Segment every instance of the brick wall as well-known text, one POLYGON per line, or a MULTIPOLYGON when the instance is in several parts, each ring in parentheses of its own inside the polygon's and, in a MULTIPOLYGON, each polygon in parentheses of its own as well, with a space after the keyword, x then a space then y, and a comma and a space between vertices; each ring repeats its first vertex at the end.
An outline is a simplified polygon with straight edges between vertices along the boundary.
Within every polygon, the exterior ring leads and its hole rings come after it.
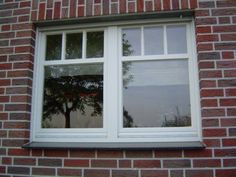
POLYGON ((0 177, 21 176, 71 176, 94 177, 183 177, 236 177, 236 171, 236 0, 133 0, 36 0, 0 0, 0 146, 0 177), (22 149, 21 145, 29 141, 30 112, 35 38, 35 29, 31 21, 73 18, 80 17, 154 11, 169 11, 181 9, 196 9, 195 19, 200 81, 201 107, 202 112, 203 140, 207 147, 202 150, 173 150, 169 151, 159 150, 134 151, 128 150, 31 150, 22 149))

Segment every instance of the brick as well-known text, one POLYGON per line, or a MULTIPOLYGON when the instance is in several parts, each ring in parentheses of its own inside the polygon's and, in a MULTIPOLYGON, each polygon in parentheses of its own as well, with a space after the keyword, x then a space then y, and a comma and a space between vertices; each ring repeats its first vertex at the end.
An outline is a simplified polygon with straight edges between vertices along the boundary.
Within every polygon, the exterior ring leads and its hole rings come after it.
POLYGON ((15 122, 4 122, 4 128, 9 129, 29 129, 30 127, 30 126, 29 122, 19 122, 13 121, 15 122))
MULTIPOLYGON (((198 44, 197 46, 197 50, 200 51, 209 51, 213 50, 213 44, 209 43, 205 44, 198 44)), ((201 68, 200 67, 200 69, 201 69, 201 68)))
POLYGON ((39 149, 32 149, 32 156, 34 156, 38 157, 43 155, 43 150, 39 149))
POLYGON ((141 170, 141 177, 168 177, 168 171, 166 170, 141 170))
POLYGON ((1 4, 0 9, 0 10, 4 9, 5 10, 10 9, 14 9, 18 7, 18 3, 8 3, 4 4, 1 4))
POLYGON ((2 18, 0 19, 0 23, 2 24, 6 23, 4 24, 11 23, 16 23, 17 22, 17 18, 15 17, 11 17, 7 18, 2 18))
POLYGON ((235 32, 236 30, 236 25, 226 25, 222 26, 213 26, 213 32, 216 33, 232 32, 235 32))
POLYGON ((15 130, 13 131, 9 131, 9 138, 29 138, 30 136, 30 132, 28 131, 24 131, 20 130, 20 131, 15 130))
POLYGON ((229 136, 236 136, 236 128, 229 128, 229 136))
POLYGON ((5 130, 0 130, 0 138, 6 138, 7 136, 7 131, 5 130))
POLYGON ((60 159, 38 159, 38 165, 40 166, 44 166, 57 167, 61 167, 62 165, 62 160, 60 159))
POLYGON ((225 114, 225 110, 223 109, 203 109, 202 112, 202 116, 205 117, 213 117, 224 116, 225 114))
POLYGON ((32 166, 36 165, 36 159, 32 158, 14 158, 14 165, 23 165, 32 166))
POLYGON ((12 165, 12 158, 6 157, 2 157, 2 164, 5 165, 12 165))
POLYGON ((19 86, 22 85, 32 86, 32 80, 27 78, 21 79, 22 78, 18 78, 16 79, 12 79, 12 83, 13 87, 15 85, 19 86))
POLYGON ((236 61, 217 61, 216 65, 217 63, 217 68, 235 68, 236 66, 236 61))
POLYGON ((51 168, 37 168, 33 167, 32 170, 32 175, 46 175, 44 176, 49 175, 50 175, 54 176, 55 174, 55 169, 51 168))
POLYGON ((13 24, 12 26, 12 30, 29 30, 33 29, 33 25, 30 23, 21 23, 17 24, 13 24))
POLYGON ((236 159, 223 159, 223 166, 226 167, 236 167, 236 159))
POLYGON ((64 162, 64 166, 69 167, 89 167, 89 160, 87 159, 65 159, 64 162))
POLYGON ((7 73, 7 77, 28 77, 32 78, 33 74, 32 75, 32 71, 26 70, 23 70, 19 71, 8 71, 7 73))
POLYGON ((120 150, 98 150, 97 153, 97 157, 100 158, 122 158, 123 156, 123 152, 120 150))
POLYGON ((31 103, 31 97, 26 95, 27 96, 23 95, 25 96, 11 96, 11 102, 22 102, 31 103))
POLYGON ((161 167, 160 160, 134 160, 133 164, 134 168, 159 168, 161 167))
POLYGON ((233 42, 229 43, 217 43, 213 44, 215 45, 215 49, 218 50, 236 50, 236 42, 233 42))
POLYGON ((91 160, 91 166, 94 167, 99 167, 106 168, 104 167, 109 168, 107 167, 112 168, 116 168, 117 166, 117 161, 115 160, 91 160))
POLYGON ((222 76, 222 71, 220 70, 215 70, 213 71, 200 71, 199 75, 201 79, 202 78, 221 78, 222 76))
POLYGON ((184 157, 193 157, 197 158, 200 157, 198 158, 203 157, 212 157, 212 151, 209 149, 205 149, 201 150, 185 150, 184 153, 184 157))
POLYGON ((154 5, 152 1, 145 1, 145 10, 146 12, 150 12, 153 11, 154 7, 154 5))
POLYGON ((109 174, 109 170, 99 169, 101 170, 97 169, 84 169, 84 177, 109 177, 110 175, 109 174))
POLYGON ((236 126, 236 119, 234 118, 224 118, 226 119, 221 119, 221 124, 223 127, 230 126, 236 126))
MULTIPOLYGON (((51 9, 47 9, 46 14, 46 19, 48 20, 52 20, 53 16, 53 11, 51 9)), ((68 16, 64 16, 62 15, 62 18, 64 18, 68 16)), ((63 14, 65 14, 63 12, 62 10, 62 14, 63 14)))
POLYGON ((130 1, 128 4, 128 13, 135 13, 135 2, 130 1))
POLYGON ((179 1, 177 0, 173 0, 171 1, 172 3, 172 8, 173 10, 177 10, 180 9, 179 1))
POLYGON ((8 173, 11 174, 16 174, 29 175, 30 173, 30 168, 26 167, 8 167, 7 170, 8 173))
POLYGON ((162 1, 163 5, 163 9, 166 10, 170 10, 170 0, 164 0, 166 1, 162 1))
POLYGON ((221 40, 224 41, 235 41, 236 39, 236 34, 222 34, 221 36, 221 40))
POLYGON ((228 1, 222 0, 220 0, 216 2, 217 7, 231 7, 236 6, 236 2, 233 0, 226 0, 228 1))
POLYGON ((5 102, 9 102, 9 96, 0 96, 0 103, 5 102))
POLYGON ((136 170, 112 170, 112 177, 138 177, 138 171, 136 170))
POLYGON ((122 14, 126 12, 126 0, 120 0, 120 13, 122 14))
POLYGON ((221 87, 232 87, 236 85, 236 79, 221 79, 223 80, 218 80, 218 86, 221 87))
POLYGON ((218 52, 206 52, 204 53, 199 53, 198 55, 198 59, 201 60, 213 60, 220 59, 220 53, 218 52))
POLYGON ((13 48, 12 47, 9 47, 5 48, 0 48, 0 53, 3 54, 9 54, 13 53, 13 48))
POLYGON ((169 151, 163 150, 156 150, 155 153, 155 157, 158 158, 169 158, 178 157, 182 157, 182 151, 180 150, 173 150, 169 151))
POLYGON ((137 150, 127 150, 126 153, 126 157, 131 158, 147 158, 152 157, 152 151, 144 150, 139 150, 141 151, 137 150))
POLYGON ((220 99, 220 106, 236 106, 236 98, 226 98, 224 99, 220 99))
POLYGON ((26 104, 6 104, 5 107, 5 111, 30 111, 31 110, 30 105, 26 104))
POLYGON ((217 24, 217 19, 216 18, 208 17, 204 17, 202 18, 197 18, 196 21, 196 25, 210 25, 217 24))
POLYGON ((21 8, 26 7, 31 7, 31 1, 22 1, 24 2, 20 2, 20 6, 21 8))
POLYGON ((212 80, 201 80, 200 83, 200 88, 211 88, 216 87, 216 81, 212 80))
POLYGON ((205 10, 196 10, 195 14, 197 17, 204 16, 209 16, 210 15, 210 11, 207 9, 203 9, 205 10))
POLYGON ((193 163, 193 167, 203 168, 212 167, 220 167, 221 165, 221 160, 219 159, 197 159, 195 160, 194 158, 193 163))
POLYGON ((170 177, 183 177, 184 175, 182 170, 171 170, 170 173, 170 177))
POLYGON ((213 9, 212 12, 212 16, 225 16, 232 15, 236 15, 236 9, 235 8, 233 9, 224 8, 220 9, 213 9))
POLYGON ((218 104, 217 99, 202 99, 201 102, 201 107, 217 107, 218 104))
POLYGON ((70 0, 70 17, 72 18, 76 17, 76 0, 70 0))
MULTIPOLYGON (((87 0, 86 3, 86 16, 92 16, 93 1, 94 0, 87 0)), ((109 4, 108 6, 109 1, 103 1, 103 12, 104 14, 108 14, 109 12, 109 4)))
POLYGON ((200 177, 198 176, 205 177, 213 177, 213 170, 186 170, 186 177, 200 177))
POLYGON ((30 114, 28 113, 10 113, 10 120, 30 120, 30 114))
POLYGON ((32 61, 33 59, 33 57, 29 54, 19 54, 15 55, 10 55, 9 57, 9 61, 32 61))
POLYGON ((45 153, 44 155, 50 157, 68 157, 68 151, 66 150, 45 150, 44 154, 45 153))
POLYGON ((118 161, 119 165, 118 167, 121 168, 131 168, 131 160, 120 160, 118 161))
POLYGON ((95 151, 93 150, 71 150, 70 153, 70 157, 74 157, 89 158, 94 158, 95 156, 95 151))
POLYGON ((13 39, 10 41, 10 45, 12 46, 23 45, 28 45, 35 44, 33 43, 31 38, 22 38, 24 39, 20 38, 22 39, 13 39))
POLYGON ((176 159, 174 160, 163 160, 163 167, 166 168, 187 168, 191 167, 191 163, 190 160, 184 159, 178 160, 180 159, 176 159))
POLYGON ((16 9, 13 11, 13 15, 22 15, 29 14, 30 13, 30 9, 28 8, 24 8, 26 9, 16 9))
POLYGON ((202 89, 200 93, 201 97, 220 97, 224 96, 223 89, 202 89))
POLYGON ((219 24, 230 24, 230 18, 228 17, 220 17, 218 18, 219 24))
POLYGON ((210 42, 219 41, 218 35, 212 34, 208 34, 210 35, 198 35, 197 38, 197 42, 210 42))
POLYGON ((61 2, 54 2, 54 11, 53 18, 55 19, 59 19, 61 15, 61 2))
POLYGON ((139 12, 143 12, 144 6, 144 1, 142 0, 137 0, 137 11, 139 12))
POLYGON ((189 4, 188 1, 189 0, 181 0, 181 9, 188 9, 189 4))
POLYGON ((3 144, 2 142, 3 146, 14 147, 20 147, 28 142, 27 141, 27 140, 12 139, 8 140, 7 138, 7 140, 3 140, 3 144))
POLYGON ((222 137, 226 136, 226 129, 222 128, 215 128, 213 129, 204 129, 203 132, 203 136, 206 137, 222 137))
POLYGON ((230 116, 236 116, 236 108, 228 108, 227 111, 227 115, 230 116))
POLYGON ((215 149, 215 152, 214 153, 216 157, 235 157, 236 155, 236 149, 215 149))
POLYGON ((30 155, 30 151, 25 149, 19 149, 15 148, 13 149, 9 149, 8 151, 8 155, 11 156, 29 156, 30 155))
POLYGON ((233 177, 236 176, 236 169, 217 169, 216 172, 216 177, 227 177, 225 176, 229 177, 233 177))
POLYGON ((224 72, 224 76, 227 77, 236 77, 236 70, 225 70, 224 72))
POLYGON ((217 119, 203 119, 202 122, 202 127, 219 127, 219 120, 217 119))
POLYGON ((45 18, 45 12, 46 4, 45 3, 41 3, 39 4, 39 8, 38 19, 40 20, 44 20, 45 18))
MULTIPOLYGON (((228 139, 223 139, 222 142, 223 146, 228 147, 232 146, 236 146, 236 138, 226 138, 228 139)), ((236 121, 235 120, 235 122, 236 122, 236 121)))
POLYGON ((81 176, 82 172, 81 173, 81 169, 73 169, 59 168, 57 171, 58 176, 73 176, 73 177, 77 176, 81 176))
POLYGON ((6 93, 9 94, 24 94, 31 93, 31 89, 26 87, 9 87, 11 88, 6 88, 6 93))

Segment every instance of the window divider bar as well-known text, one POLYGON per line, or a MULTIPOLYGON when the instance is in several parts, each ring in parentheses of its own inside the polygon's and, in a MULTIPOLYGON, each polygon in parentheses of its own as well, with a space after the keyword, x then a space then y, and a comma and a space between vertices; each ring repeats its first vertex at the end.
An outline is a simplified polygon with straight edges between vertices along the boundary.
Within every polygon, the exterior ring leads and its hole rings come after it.
POLYGON ((61 60, 65 60, 65 56, 66 52, 65 49, 66 51, 66 34, 67 33, 63 32, 62 37, 62 47, 61 56, 61 60))

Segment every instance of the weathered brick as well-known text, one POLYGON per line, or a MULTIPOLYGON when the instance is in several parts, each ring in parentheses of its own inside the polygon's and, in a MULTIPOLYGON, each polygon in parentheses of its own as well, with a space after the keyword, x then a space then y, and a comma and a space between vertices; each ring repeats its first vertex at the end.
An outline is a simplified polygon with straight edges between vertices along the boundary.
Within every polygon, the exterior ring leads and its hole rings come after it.
POLYGON ((36 159, 32 158, 14 158, 14 165, 23 165, 32 166, 36 165, 36 159))
POLYGON ((49 175, 54 176, 55 174, 55 169, 51 168, 39 168, 33 167, 32 170, 32 175, 42 175, 46 176, 49 175))
POLYGON ((224 177, 229 176, 227 177, 232 177, 236 176, 236 169, 217 169, 216 172, 216 177, 224 177))
POLYGON ((186 177, 200 177, 198 176, 205 177, 213 177, 213 170, 186 170, 186 177))
POLYGON ((96 167, 109 168, 107 167, 112 168, 116 168, 117 166, 117 161, 115 160, 91 160, 91 165, 92 167, 96 167))
POLYGON ((67 168, 69 169, 64 168, 60 168, 56 170, 58 171, 57 172, 58 176, 74 176, 72 177, 77 176, 81 176, 82 172, 81 173, 81 169, 71 169, 67 168))
POLYGON ((110 175, 109 174, 109 170, 100 169, 102 170, 98 169, 85 169, 84 172, 84 177, 102 177, 100 176, 105 177, 109 177, 110 175))
POLYGON ((62 160, 60 159, 38 159, 38 165, 41 166, 46 166, 57 167, 61 167, 62 165, 62 160))
POLYGON ((133 164, 134 168, 159 168, 161 167, 160 160, 134 160, 133 164))
POLYGON ((186 159, 181 159, 183 160, 177 159, 173 160, 163 160, 163 167, 166 168, 189 168, 191 167, 191 163, 190 160, 186 159))
POLYGON ((138 177, 138 171, 136 170, 112 170, 112 177, 138 177))
POLYGON ((87 159, 65 159, 64 164, 64 166, 69 167, 89 167, 89 160, 87 159))
POLYGON ((26 167, 8 167, 7 172, 10 174, 16 174, 29 175, 30 171, 30 168, 26 167))

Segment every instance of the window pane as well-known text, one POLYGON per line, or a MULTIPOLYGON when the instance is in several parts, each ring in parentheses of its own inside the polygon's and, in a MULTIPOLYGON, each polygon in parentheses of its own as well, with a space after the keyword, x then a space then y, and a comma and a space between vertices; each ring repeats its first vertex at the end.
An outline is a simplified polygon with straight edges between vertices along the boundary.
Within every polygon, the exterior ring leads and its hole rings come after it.
POLYGON ((129 29, 123 29, 122 34, 123 52, 123 56, 136 56, 141 55, 141 29, 139 28, 131 28, 129 29))
POLYGON ((174 127, 191 126, 190 107, 189 85, 188 72, 188 64, 187 60, 170 60, 166 61, 128 62, 123 62, 123 127, 174 127))
POLYGON ((145 55, 153 55, 162 54, 164 53, 163 40, 163 28, 161 27, 145 27, 144 30, 144 51, 145 55))
POLYGON ((67 34, 66 37, 66 58, 69 59, 82 58, 82 33, 76 33, 74 34, 67 34))
POLYGON ((168 53, 171 54, 187 53, 187 47, 186 30, 186 26, 182 26, 184 25, 180 26, 167 26, 167 39, 168 49, 168 53))
POLYGON ((88 32, 87 35, 87 48, 86 57, 88 58, 92 58, 103 57, 104 39, 104 32, 88 32))
POLYGON ((62 36, 61 34, 59 35, 48 35, 46 41, 47 41, 46 44, 46 60, 60 60, 61 58, 61 52, 62 40, 62 36))
POLYGON ((55 66, 46 66, 45 69, 44 92, 43 110, 42 127, 45 128, 99 128, 103 127, 103 121, 102 117, 103 111, 103 64, 87 64, 85 65, 77 65, 55 66))

